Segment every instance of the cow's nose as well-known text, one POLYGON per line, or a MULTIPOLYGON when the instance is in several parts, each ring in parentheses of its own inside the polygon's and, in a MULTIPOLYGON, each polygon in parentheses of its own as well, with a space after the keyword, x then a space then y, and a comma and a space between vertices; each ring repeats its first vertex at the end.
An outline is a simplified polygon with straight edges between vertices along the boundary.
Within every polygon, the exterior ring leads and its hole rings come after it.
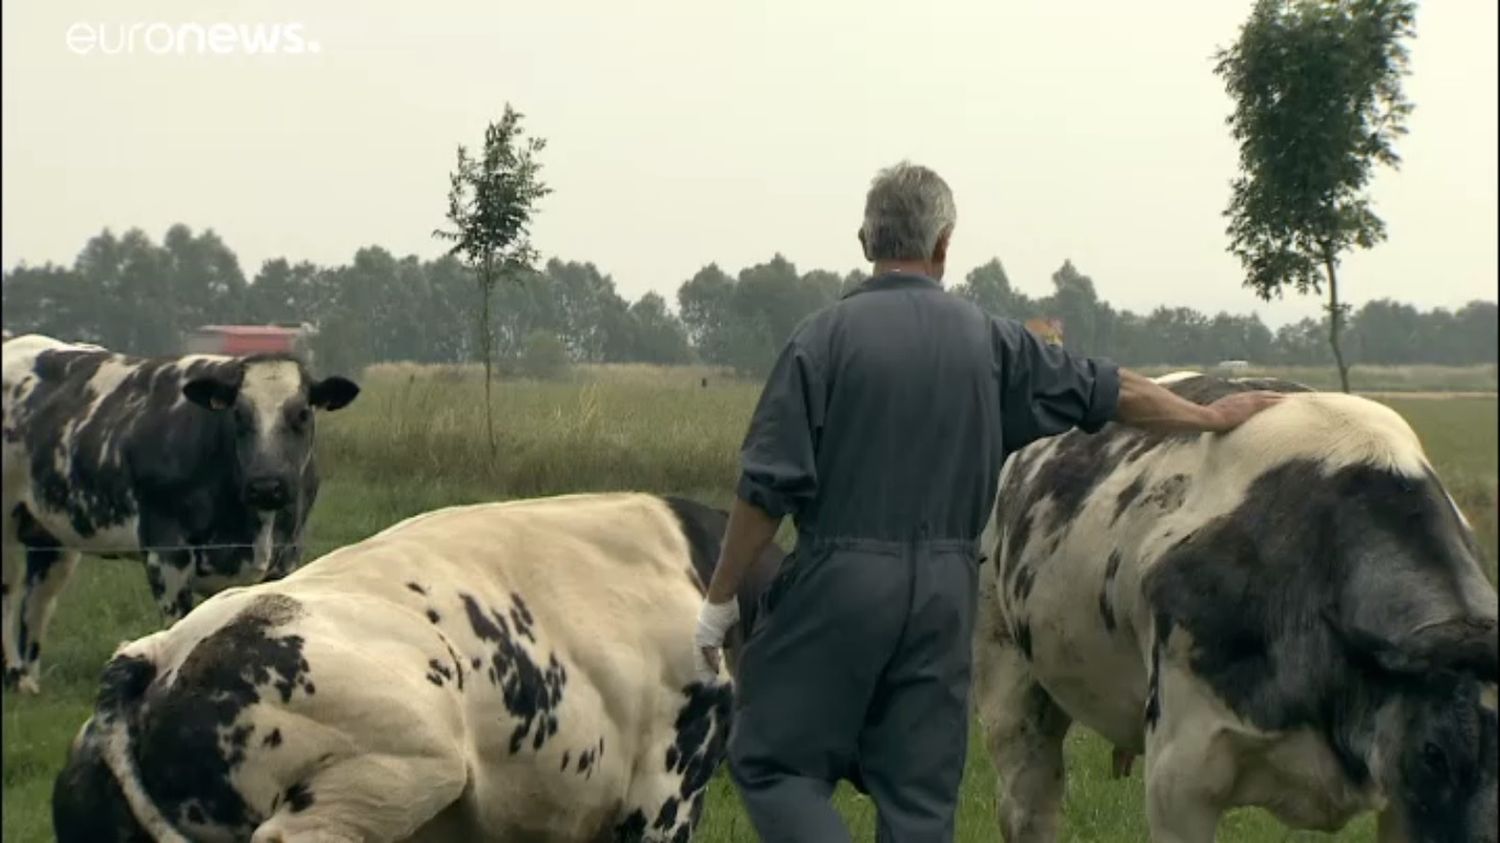
POLYGON ((287 485, 282 480, 274 478, 262 478, 249 481, 246 486, 245 495, 247 502, 255 508, 263 510, 272 510, 279 509, 286 504, 288 497, 287 485))

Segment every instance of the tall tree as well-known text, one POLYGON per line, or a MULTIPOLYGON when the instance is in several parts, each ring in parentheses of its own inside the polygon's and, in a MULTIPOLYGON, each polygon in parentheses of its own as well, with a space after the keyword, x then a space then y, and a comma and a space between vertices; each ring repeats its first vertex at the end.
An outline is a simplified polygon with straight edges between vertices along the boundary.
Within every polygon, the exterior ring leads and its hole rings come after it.
POLYGON ((1084 354, 1096 354, 1101 352, 1106 338, 1103 333, 1105 319, 1101 311, 1100 302, 1092 279, 1079 272, 1068 259, 1051 277, 1055 292, 1042 303, 1047 315, 1061 319, 1065 346, 1084 354))
POLYGON ((1023 293, 1015 291, 999 258, 992 258, 989 262, 970 271, 962 282, 954 287, 953 293, 967 299, 988 312, 1009 318, 1024 321, 1036 315, 1034 303, 1023 293))
POLYGON ((1236 105, 1227 122, 1239 147, 1240 176, 1233 181, 1229 208, 1231 249, 1246 270, 1245 283, 1266 300, 1291 285, 1298 293, 1320 293, 1323 281, 1328 287, 1329 339, 1344 391, 1349 391, 1348 370, 1339 342, 1347 308, 1340 303, 1337 272, 1341 254, 1352 248, 1367 249, 1386 238, 1385 225, 1371 208, 1367 189, 1377 163, 1395 168, 1400 163, 1394 145, 1412 108, 1400 88, 1408 67, 1404 40, 1414 35, 1414 0, 1258 0, 1235 45, 1218 53, 1216 67, 1236 105))
POLYGON ((629 308, 635 333, 634 358, 641 362, 669 365, 686 363, 691 359, 686 334, 680 321, 668 311, 665 299, 657 293, 648 292, 629 308))
POLYGON ((529 228, 537 202, 551 191, 540 179, 540 163, 536 157, 545 147, 545 138, 524 136, 523 115, 507 103, 500 122, 487 125, 480 157, 472 158, 462 144, 458 147, 456 168, 450 175, 448 220, 454 228, 434 231, 435 236, 453 243, 449 253, 463 258, 475 273, 480 295, 479 341, 485 369, 486 426, 492 457, 496 450, 492 412, 493 330, 490 307, 494 286, 504 277, 514 278, 518 272, 529 271, 537 255, 530 243, 529 228))
POLYGON ((726 335, 732 322, 731 303, 734 293, 735 281, 715 264, 709 264, 701 269, 679 287, 677 294, 680 314, 690 340, 707 362, 721 364, 727 363, 727 348, 726 335))

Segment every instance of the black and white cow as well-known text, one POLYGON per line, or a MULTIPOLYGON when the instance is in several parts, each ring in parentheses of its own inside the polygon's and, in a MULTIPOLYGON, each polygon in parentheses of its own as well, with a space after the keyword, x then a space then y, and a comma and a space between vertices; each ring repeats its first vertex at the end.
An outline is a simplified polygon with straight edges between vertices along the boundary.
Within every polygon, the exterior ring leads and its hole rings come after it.
POLYGON ((1209 843, 1223 812, 1236 806, 1259 805, 1293 828, 1334 830, 1363 811, 1379 811, 1380 841, 1496 843, 1496 597, 1469 526, 1431 468, 1413 431, 1396 412, 1370 400, 1263 380, 1228 381, 1188 374, 1161 379, 1179 394, 1204 404, 1233 390, 1273 388, 1290 394, 1284 402, 1223 435, 1150 435, 1112 424, 1093 437, 1077 432, 1032 444, 1009 458, 986 546, 993 550, 975 640, 976 706, 999 778, 999 821, 1008 842, 1055 841, 1064 786, 1063 740, 1072 722, 1082 723, 1128 753, 1144 753, 1147 819, 1156 843, 1209 843))
POLYGON ((240 358, 216 356, 140 359, 114 354, 98 346, 64 343, 36 334, 6 340, 3 357, 3 645, 6 684, 33 692, 38 691, 39 656, 52 610, 82 551, 98 555, 144 557, 152 594, 169 619, 183 616, 196 598, 228 586, 281 575, 297 564, 302 529, 317 493, 318 477, 313 457, 314 409, 337 410, 354 400, 359 387, 340 376, 314 381, 295 359, 277 356, 240 358))
MULTIPOLYGON (((460 507, 423 514, 304 566, 284 579, 219 593, 169 629, 121 646, 104 670, 97 708, 76 738, 53 792, 54 826, 59 842, 246 840, 261 843, 316 841, 688 841, 702 812, 707 784, 724 752, 731 707, 731 684, 702 685, 695 677, 691 635, 725 528, 725 514, 688 501, 617 492, 460 507)), ((770 549, 742 599, 742 629, 753 623, 757 589, 778 569, 781 554, 770 549)))

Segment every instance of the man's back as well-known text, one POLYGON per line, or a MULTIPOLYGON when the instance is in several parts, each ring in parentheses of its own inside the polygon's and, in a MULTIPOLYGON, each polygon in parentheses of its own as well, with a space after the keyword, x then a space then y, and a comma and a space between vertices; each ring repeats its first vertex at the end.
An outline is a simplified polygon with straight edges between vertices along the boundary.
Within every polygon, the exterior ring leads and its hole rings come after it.
POLYGON ((989 318, 973 305, 943 291, 935 282, 917 275, 888 274, 875 277, 808 323, 795 341, 806 349, 822 380, 826 396, 822 424, 816 442, 817 493, 799 515, 799 530, 823 538, 855 538, 897 541, 977 538, 1001 460, 997 355, 989 318))

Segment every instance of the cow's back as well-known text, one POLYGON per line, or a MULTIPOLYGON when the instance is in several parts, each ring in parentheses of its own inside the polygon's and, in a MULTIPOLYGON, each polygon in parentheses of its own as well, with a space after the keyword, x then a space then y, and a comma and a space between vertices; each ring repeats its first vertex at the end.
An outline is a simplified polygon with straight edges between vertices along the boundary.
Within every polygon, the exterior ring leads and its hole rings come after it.
MULTIPOLYGON (((127 646, 120 656, 146 658, 174 683, 143 697, 155 712, 160 757, 182 761, 189 746, 200 756, 209 746, 184 729, 183 711, 211 711, 217 730, 240 736, 238 762, 211 752, 202 779, 231 782, 246 817, 269 816, 312 768, 365 752, 408 757, 432 746, 454 747, 467 784, 463 795, 415 839, 592 839, 630 799, 645 768, 714 752, 714 730, 677 732, 683 711, 695 706, 727 704, 727 689, 695 689, 689 641, 700 598, 688 540, 669 503, 653 496, 613 494, 458 507, 422 515, 306 565, 281 581, 222 592, 170 629, 127 646), (249 703, 226 717, 224 675, 249 703), (263 676, 266 685, 250 693, 237 676, 263 676)), ((175 797, 163 809, 186 811, 187 800, 175 797)))
MULTIPOLYGON (((1002 473, 994 527, 995 599, 1003 626, 1032 665, 1033 672, 1063 708, 1119 746, 1140 752, 1143 716, 1150 703, 1149 673, 1156 625, 1164 620, 1149 596, 1152 572, 1174 549, 1243 506, 1269 467, 1293 464, 1398 464, 1405 470, 1420 472, 1423 461, 1413 433, 1393 411, 1357 397, 1313 392, 1298 384, 1268 379, 1225 380, 1183 373, 1160 379, 1177 394, 1204 405, 1233 392, 1265 388, 1292 394, 1283 404, 1257 416, 1230 434, 1163 435, 1142 432, 1112 423, 1094 436, 1076 432, 1031 444, 1009 460, 1002 473)), ((1296 499, 1280 501, 1289 517, 1296 518, 1296 499)))

